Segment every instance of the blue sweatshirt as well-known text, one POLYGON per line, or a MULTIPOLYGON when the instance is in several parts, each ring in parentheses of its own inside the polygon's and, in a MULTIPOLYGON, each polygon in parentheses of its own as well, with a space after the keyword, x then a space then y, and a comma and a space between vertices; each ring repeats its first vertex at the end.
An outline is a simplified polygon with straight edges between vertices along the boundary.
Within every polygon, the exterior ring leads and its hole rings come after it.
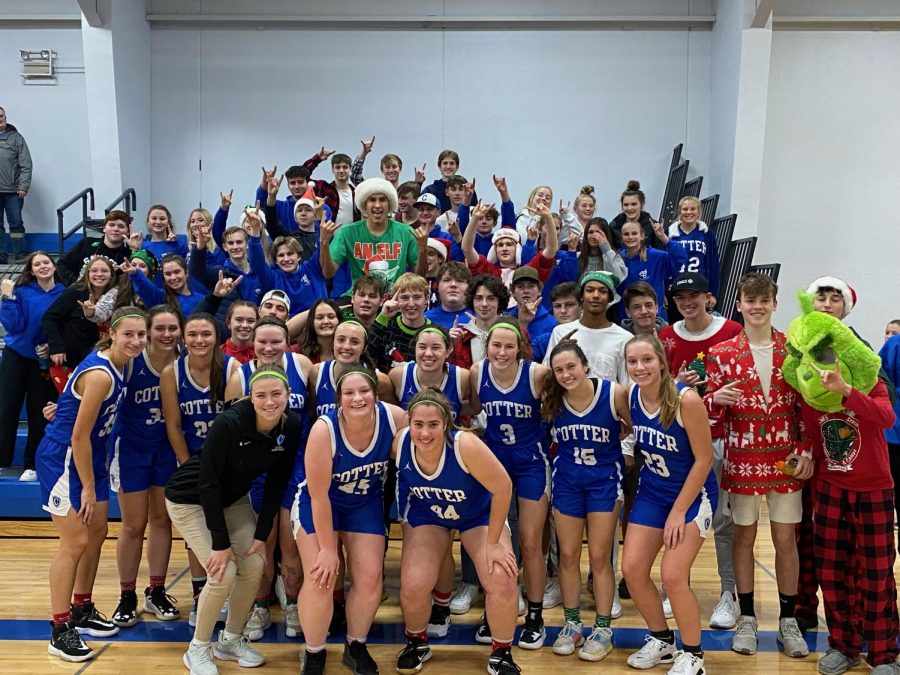
POLYGON ((718 296, 720 283, 720 256, 717 245, 715 234, 709 230, 705 222, 700 221, 690 233, 685 233, 680 227, 680 223, 676 222, 669 226, 667 233, 670 239, 679 243, 685 250, 688 261, 681 266, 679 273, 689 272, 702 274, 709 282, 710 291, 714 296, 718 296))
MULTIPOLYGON (((687 263, 687 255, 684 248, 674 240, 670 239, 664 251, 651 248, 646 249, 647 259, 642 261, 639 254, 629 257, 625 248, 620 249, 620 254, 628 270, 628 275, 620 284, 617 290, 620 296, 630 284, 639 281, 644 281, 652 286, 657 295, 659 308, 657 314, 667 320, 667 315, 664 305, 666 291, 671 280, 678 275, 682 265, 687 263)), ((618 304, 620 318, 625 318, 624 302, 618 304)))
POLYGON ((293 316, 310 308, 316 299, 328 297, 326 281, 321 268, 318 248, 311 259, 302 262, 294 273, 285 272, 276 266, 270 267, 265 262, 260 238, 251 236, 248 243, 249 259, 251 268, 258 277, 262 295, 273 289, 283 290, 290 299, 290 315, 293 316))
MULTIPOLYGON (((131 278, 134 291, 141 299, 147 307, 165 303, 166 299, 164 290, 151 281, 138 269, 131 278)), ((191 289, 188 283, 189 295, 178 294, 177 299, 181 310, 184 317, 188 317, 193 311, 197 304, 204 298, 204 294, 191 289)))
MULTIPOLYGON (((515 227, 516 221, 516 216, 514 204, 511 200, 501 203, 500 214, 500 227, 515 227)), ((491 234, 485 235, 476 232, 474 242, 474 247, 477 253, 486 257, 492 245, 493 230, 491 234)), ((460 205, 458 213, 458 224, 461 233, 465 233, 467 227, 470 221, 470 208, 465 205, 460 205)), ((522 260, 528 260, 531 258, 525 258, 524 253, 522 260)), ((463 261, 463 256, 457 259, 463 261)))
MULTIPOLYGON (((208 257, 192 255, 189 266, 191 282, 197 281, 191 284, 192 289, 205 293, 215 288, 220 269, 223 273, 223 277, 233 279, 243 277, 233 294, 237 296, 230 300, 243 299, 258 305, 262 295, 260 291, 260 282, 258 277, 252 270, 246 274, 228 258, 220 265, 208 265, 208 257)), ((226 307, 231 304, 229 301, 226 307)))
POLYGON ((177 239, 175 242, 161 241, 155 242, 151 241, 148 234, 141 242, 141 247, 149 252, 156 258, 159 268, 161 269, 163 256, 169 254, 178 254, 186 259, 188 254, 188 248, 186 235, 177 235, 177 239))
MULTIPOLYGON (((879 352, 882 362, 882 371, 887 374, 895 386, 900 386, 900 335, 895 335, 886 341, 879 352)), ((885 438, 888 443, 896 445, 900 445, 900 396, 892 405, 897 418, 893 426, 885 431, 885 438)))
POLYGON ((448 330, 452 328, 455 319, 459 319, 459 325, 463 325, 469 321, 466 313, 470 311, 468 307, 464 307, 456 312, 445 310, 439 303, 437 306, 425 312, 425 318, 435 324, 442 326, 448 330))
POLYGON ((41 320, 47 309, 66 287, 58 282, 48 291, 44 291, 36 281, 15 288, 12 298, 2 300, 0 304, 0 322, 6 330, 5 341, 6 346, 22 356, 37 361, 35 346, 47 342, 42 327, 41 320))

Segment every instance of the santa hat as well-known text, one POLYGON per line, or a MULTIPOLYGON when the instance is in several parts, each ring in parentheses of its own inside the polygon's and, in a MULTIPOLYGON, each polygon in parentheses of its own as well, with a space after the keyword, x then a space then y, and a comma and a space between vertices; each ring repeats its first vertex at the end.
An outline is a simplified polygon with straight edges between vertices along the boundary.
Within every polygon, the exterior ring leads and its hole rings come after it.
POLYGON ((391 183, 382 178, 371 178, 363 181, 355 188, 355 205, 360 212, 364 212, 368 198, 375 194, 382 194, 387 197, 389 204, 389 213, 393 214, 398 208, 398 197, 396 189, 391 183))
POLYGON ((838 278, 830 276, 823 276, 814 280, 807 289, 807 293, 815 295, 821 288, 833 288, 841 294, 843 298, 845 306, 844 311, 844 318, 850 313, 857 301, 857 296, 855 291, 849 284, 838 278))
POLYGON ((301 205, 306 205, 315 210, 315 195, 313 189, 313 183, 311 182, 302 197, 295 202, 294 209, 294 216, 296 220, 298 209, 301 205))
POLYGON ((487 254, 487 259, 491 264, 496 264, 498 260, 495 247, 498 241, 507 238, 513 240, 516 245, 516 256, 515 261, 517 266, 521 264, 521 255, 522 253, 521 238, 517 230, 512 227, 501 227, 494 232, 492 236, 492 245, 487 254))
POLYGON ((375 276, 389 272, 390 266, 387 260, 381 255, 374 255, 366 260, 363 267, 363 274, 366 275, 375 274, 375 276))
POLYGON ((450 243, 443 239, 429 237, 427 243, 427 247, 437 252, 445 261, 448 259, 450 251, 450 243))

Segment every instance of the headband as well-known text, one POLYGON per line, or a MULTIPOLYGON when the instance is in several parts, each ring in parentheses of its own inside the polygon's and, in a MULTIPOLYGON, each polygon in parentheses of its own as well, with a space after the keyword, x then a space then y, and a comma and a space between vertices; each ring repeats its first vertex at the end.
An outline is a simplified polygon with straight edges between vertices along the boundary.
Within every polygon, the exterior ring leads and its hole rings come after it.
POLYGON ((449 409, 439 401, 435 400, 427 399, 423 399, 416 402, 409 406, 407 412, 411 416, 413 409, 420 405, 426 404, 435 406, 441 409, 444 413, 452 418, 449 409))
POLYGON ((358 320, 354 318, 345 319, 338 324, 340 325, 349 324, 353 324, 357 325, 362 328, 367 339, 368 337, 368 330, 365 325, 358 320))
POLYGON ((113 320, 110 325, 110 328, 114 327, 118 323, 124 319, 131 318, 138 318, 142 319, 146 322, 146 316, 142 314, 136 313, 126 313, 113 320))
POLYGON ((377 386, 377 379, 369 371, 362 369, 353 369, 342 373, 337 379, 336 384, 337 388, 339 388, 342 381, 348 376, 358 374, 364 377, 371 382, 372 385, 377 386))
POLYGON ((495 324, 489 329, 488 334, 489 335, 496 329, 500 328, 504 328, 510 330, 516 334, 519 339, 522 340, 522 335, 519 329, 514 325, 510 323, 506 322, 501 322, 496 324, 495 324))
POLYGON ((252 386, 253 383, 258 380, 267 377, 274 377, 284 382, 290 389, 288 380, 285 374, 276 370, 256 370, 249 380, 249 386, 252 386))
POLYGON ((423 333, 429 332, 437 334, 442 337, 445 343, 447 342, 448 336, 442 331, 434 325, 428 325, 420 330, 418 334, 416 339, 418 339, 418 335, 420 335, 423 333))

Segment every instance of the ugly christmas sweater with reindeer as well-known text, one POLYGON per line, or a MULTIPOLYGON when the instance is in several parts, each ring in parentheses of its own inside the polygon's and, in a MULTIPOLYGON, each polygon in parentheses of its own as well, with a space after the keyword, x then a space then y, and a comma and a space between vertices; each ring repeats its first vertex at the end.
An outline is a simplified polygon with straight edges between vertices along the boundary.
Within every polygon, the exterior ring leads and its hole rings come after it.
POLYGON ((742 331, 737 336, 711 347, 706 358, 707 392, 704 397, 711 423, 721 432, 724 442, 724 461, 720 488, 736 494, 761 495, 773 490, 780 493, 796 492, 802 488, 803 482, 783 473, 776 463, 781 462, 792 452, 800 453, 802 448, 798 446, 799 424, 799 395, 784 379, 781 370, 786 354, 784 334, 772 328, 772 370, 768 398, 764 393, 746 334, 742 331), (736 383, 741 398, 733 406, 720 406, 712 402, 714 392, 730 383, 736 383))

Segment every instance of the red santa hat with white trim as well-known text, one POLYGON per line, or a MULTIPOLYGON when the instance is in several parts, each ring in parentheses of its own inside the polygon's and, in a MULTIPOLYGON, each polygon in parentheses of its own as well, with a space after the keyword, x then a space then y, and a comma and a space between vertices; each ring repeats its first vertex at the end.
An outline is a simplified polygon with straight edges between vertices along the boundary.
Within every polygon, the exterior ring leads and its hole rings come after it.
POLYGON ((844 318, 850 313, 857 301, 857 295, 854 289, 844 281, 838 278, 830 276, 823 276, 814 280, 807 289, 808 293, 815 295, 823 288, 832 288, 839 292, 843 298, 845 306, 844 311, 844 318))

